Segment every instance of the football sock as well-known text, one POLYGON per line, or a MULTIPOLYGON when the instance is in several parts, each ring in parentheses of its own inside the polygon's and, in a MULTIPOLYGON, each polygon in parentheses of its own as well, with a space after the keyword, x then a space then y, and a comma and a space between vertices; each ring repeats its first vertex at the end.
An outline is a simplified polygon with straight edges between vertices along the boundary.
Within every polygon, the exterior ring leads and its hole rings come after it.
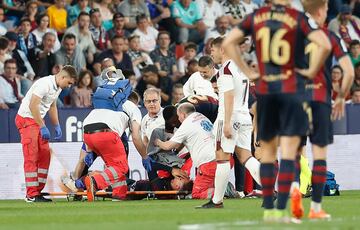
POLYGON ((254 157, 250 157, 245 163, 245 167, 247 168, 251 175, 254 180, 260 185, 261 185, 260 172, 260 162, 256 159, 254 157))
POLYGON ((316 203, 318 202, 311 201, 311 206, 310 206, 312 210, 313 208, 314 212, 320 212, 321 210, 321 203, 316 203))
POLYGON ((312 201, 317 203, 321 203, 324 187, 324 185, 326 181, 326 161, 324 160, 314 160, 312 174, 312 189, 313 187, 312 196, 312 201))
POLYGON ((212 201, 216 204, 221 203, 223 200, 224 194, 229 180, 230 172, 230 162, 228 161, 217 161, 217 166, 215 176, 215 186, 214 195, 212 199, 212 201))
POLYGON ((274 191, 274 187, 276 178, 274 169, 275 167, 273 163, 262 163, 260 166, 260 172, 262 188, 263 193, 264 207, 266 209, 273 209, 274 207, 273 199, 274 191))
POLYGON ((289 197, 290 186, 294 179, 294 170, 295 166, 294 164, 294 160, 281 160, 279 173, 278 182, 278 196, 277 209, 281 210, 285 210, 287 202, 289 197))

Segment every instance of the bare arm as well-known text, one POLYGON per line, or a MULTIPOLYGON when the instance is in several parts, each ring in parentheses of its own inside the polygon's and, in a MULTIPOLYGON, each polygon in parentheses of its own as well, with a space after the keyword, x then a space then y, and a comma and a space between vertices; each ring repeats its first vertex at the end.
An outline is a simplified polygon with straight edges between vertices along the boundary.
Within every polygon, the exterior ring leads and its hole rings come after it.
POLYGON ((191 29, 196 29, 196 25, 192 25, 188 24, 182 22, 180 18, 176 18, 175 21, 175 22, 177 26, 186 28, 191 29))
POLYGON ((166 150, 179 149, 182 145, 182 144, 172 141, 169 140, 169 141, 164 142, 158 139, 155 140, 155 145, 159 146, 161 149, 166 150))
POLYGON ((242 71, 250 80, 254 80, 258 78, 260 76, 252 71, 252 70, 243 59, 239 49, 238 45, 244 38, 244 33, 239 29, 235 27, 226 37, 222 45, 223 50, 224 49, 226 56, 233 60, 242 71))
POLYGON ((231 123, 231 119, 233 110, 234 98, 234 92, 235 91, 231 90, 224 93, 224 109, 225 113, 224 120, 224 129, 223 131, 226 138, 231 138, 232 134, 231 123))
POLYGON ((345 98, 346 96, 349 92, 354 80, 354 68, 350 59, 349 56, 343 56, 339 61, 339 63, 341 67, 343 70, 343 77, 341 85, 341 91, 340 89, 339 95, 340 95, 345 98))
POLYGON ((39 106, 40 106, 41 98, 33 94, 30 100, 29 108, 36 123, 41 127, 45 126, 45 124, 42 118, 41 117, 39 106))
POLYGON ((134 121, 133 120, 131 125, 132 127, 132 136, 133 142, 135 146, 135 147, 142 157, 143 159, 147 158, 146 146, 144 144, 141 138, 140 131, 140 125, 136 122, 134 121))
POLYGON ((49 116, 52 124, 54 125, 58 125, 59 123, 58 116, 58 112, 56 104, 56 101, 54 101, 50 107, 49 112, 49 116))

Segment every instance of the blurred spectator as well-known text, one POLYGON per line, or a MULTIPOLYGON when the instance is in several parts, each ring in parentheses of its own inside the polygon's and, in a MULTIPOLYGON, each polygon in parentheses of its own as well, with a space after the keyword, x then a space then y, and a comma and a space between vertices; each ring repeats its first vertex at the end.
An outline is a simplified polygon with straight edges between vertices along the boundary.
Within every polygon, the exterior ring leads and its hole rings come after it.
POLYGON ((87 63, 93 63, 94 59, 94 55, 96 52, 96 48, 92 39, 91 33, 89 29, 90 21, 90 16, 89 14, 85 12, 81 12, 78 17, 78 23, 72 26, 66 30, 65 34, 70 33, 74 34, 75 35, 77 40, 77 44, 83 52, 85 57, 86 57, 87 63))
POLYGON ((194 1, 196 2, 199 8, 200 14, 204 23, 207 27, 207 28, 211 28, 215 27, 215 19, 224 15, 224 11, 222 5, 216 0, 198 0, 194 1))
POLYGON ((146 3, 149 10, 151 20, 153 25, 157 25, 160 27, 157 29, 167 31, 170 33, 170 37, 172 42, 177 42, 178 36, 178 29, 176 26, 174 18, 171 17, 171 12, 169 6, 170 5, 172 1, 170 1, 164 0, 160 2, 155 0, 146 0, 146 3))
POLYGON ((53 48, 53 52, 55 52, 59 50, 61 46, 60 42, 58 38, 57 33, 54 29, 48 28, 49 24, 49 16, 46 14, 39 14, 36 18, 37 23, 38 27, 34 30, 33 29, 32 34, 34 34, 36 38, 38 46, 42 44, 42 41, 44 34, 50 32, 54 34, 55 36, 55 44, 53 48))
POLYGON ((61 49, 55 53, 55 59, 57 64, 66 65, 73 65, 77 72, 79 72, 82 70, 86 69, 86 62, 85 57, 82 51, 79 46, 77 46, 76 40, 76 36, 73 34, 69 33, 65 35, 64 36, 62 43, 61 49))
POLYGON ((3 36, 7 31, 7 27, 4 22, 5 17, 5 13, 4 8, 0 6, 0 36, 3 36))
POLYGON ((328 9, 327 22, 328 22, 335 18, 339 15, 339 12, 343 3, 343 1, 341 0, 330 0, 332 1, 328 1, 328 9))
POLYGON ((157 48, 149 54, 151 58, 159 70, 159 74, 161 77, 168 76, 172 76, 176 79, 177 78, 179 74, 177 69, 176 62, 175 54, 170 50, 169 51, 170 39, 170 35, 168 32, 164 31, 160 31, 158 35, 158 39, 157 40, 158 44, 158 48, 157 48))
POLYGON ((29 18, 25 18, 21 19, 19 27, 19 34, 17 44, 17 48, 24 52, 26 56, 28 56, 29 50, 34 48, 38 45, 37 44, 36 36, 30 32, 31 30, 31 22, 29 18))
POLYGON ((7 19, 12 22, 12 26, 15 27, 15 25, 17 25, 20 19, 21 18, 22 18, 25 12, 25 1, 6 0, 2 0, 2 6, 5 10, 5 14, 7 19))
POLYGON ((56 61, 55 55, 54 52, 53 52, 57 37, 54 33, 51 32, 47 32, 43 37, 42 42, 43 43, 34 49, 30 50, 29 59, 33 68, 35 71, 35 75, 39 78, 53 74, 53 69, 55 65, 56 61))
POLYGON ((90 19, 91 23, 89 28, 92 34, 92 38, 96 47, 98 52, 102 52, 110 47, 110 41, 108 37, 105 29, 102 25, 102 16, 99 10, 100 9, 91 9, 90 12, 90 19))
POLYGON ((184 56, 178 59, 178 69, 182 76, 183 74, 184 76, 187 66, 188 62, 192 59, 196 57, 197 51, 197 45, 194 43, 190 42, 186 44, 185 49, 184 56))
POLYGON ((125 17, 125 28, 132 30, 136 29, 136 16, 144 14, 150 19, 150 15, 149 10, 143 0, 124 0, 118 5, 117 10, 118 12, 122 13, 125 17))
MULTIPOLYGON (((257 9, 260 7, 254 3, 253 0, 242 0, 241 2, 244 7, 245 11, 245 15, 251 14, 252 13, 257 9)), ((300 6, 297 9, 301 11, 304 11, 300 9, 302 8, 302 6, 301 2, 298 0, 294 0, 292 1, 292 5, 295 9, 295 7, 300 6)))
POLYGON ((209 38, 206 42, 204 46, 202 51, 201 52, 197 54, 196 59, 199 59, 203 56, 210 56, 211 54, 211 44, 214 39, 215 38, 209 38))
POLYGON ((74 24, 77 20, 80 13, 83 12, 89 13, 91 9, 89 6, 89 0, 78 0, 76 4, 72 6, 69 7, 67 11, 67 24, 70 26, 74 24))
POLYGON ((59 34, 63 34, 67 28, 67 12, 65 9, 65 4, 66 4, 65 0, 54 0, 55 4, 54 4, 47 8, 47 14, 49 17, 49 27, 55 29, 59 34))
POLYGON ((352 15, 351 9, 350 6, 345 4, 341 7, 339 16, 330 21, 329 25, 328 26, 329 30, 330 30, 339 35, 346 43, 348 45, 350 44, 352 40, 360 40, 360 19, 357 17, 352 15))
POLYGON ((93 75, 90 71, 86 70, 85 71, 81 71, 79 74, 77 85, 73 87, 70 93, 71 105, 73 107, 82 108, 86 108, 91 107, 92 103, 91 100, 91 96, 93 92, 93 75))
POLYGON ((174 84, 172 91, 172 100, 171 104, 174 105, 175 105, 181 101, 184 97, 183 89, 183 85, 179 83, 175 83, 177 84, 174 84))
POLYGON ((36 16, 38 11, 38 5, 37 1, 33 0, 26 2, 26 9, 25 14, 24 16, 30 19, 31 23, 31 30, 34 30, 37 26, 36 20, 36 16))
MULTIPOLYGON (((296 9, 297 10, 301 12, 304 12, 304 9, 301 1, 303 0, 292 0, 291 3, 291 7, 296 9)), ((246 8, 246 6, 245 2, 247 1, 251 2, 253 0, 243 0, 244 5, 246 8)), ((256 7, 255 9, 259 8, 257 7, 259 6, 255 6, 256 7)), ((249 14, 248 11, 247 9, 247 14, 249 14)), ((253 12, 252 10, 251 14, 253 12)))
POLYGON ((157 88, 161 90, 161 104, 162 106, 169 105, 171 102, 170 98, 172 89, 172 80, 168 77, 160 77, 158 74, 158 70, 156 66, 154 65, 147 65, 142 71, 142 77, 138 83, 137 87, 136 88, 137 92, 142 96, 146 89, 151 88, 157 88))
POLYGON ((130 32, 124 28, 125 24, 125 20, 124 16, 120 13, 115 13, 113 17, 113 23, 114 27, 106 32, 110 40, 116 35, 119 36, 123 36, 121 37, 127 38, 130 36, 130 32))
MULTIPOLYGON (((343 75, 343 71, 341 67, 338 65, 334 65, 331 70, 332 86, 332 99, 334 102, 341 88, 341 84, 343 75)), ((351 95, 349 93, 345 98, 346 101, 350 99, 351 99, 351 95)))
POLYGON ((0 73, 1 75, 4 71, 4 65, 5 61, 12 58, 10 54, 8 52, 9 41, 8 39, 4 37, 0 37, 0 73))
POLYGON ((124 76, 125 76, 126 79, 129 79, 131 85, 133 89, 135 89, 137 85, 137 81, 134 71, 130 70, 125 70, 123 71, 122 71, 124 76))
MULTIPOLYGON (((146 52, 142 52, 140 49, 140 39, 138 35, 133 35, 128 39, 129 41, 129 48, 128 52, 127 52, 130 57, 132 61, 133 69, 135 73, 135 75, 139 78, 141 75, 141 71, 145 66, 154 64, 150 57, 146 52)), ((158 74, 158 73, 159 72, 155 73, 158 74)))
POLYGON ((133 70, 133 67, 132 62, 130 57, 127 53, 123 51, 123 47, 125 43, 125 41, 123 37, 119 36, 116 36, 112 38, 111 43, 112 49, 110 49, 106 50, 101 53, 95 58, 94 65, 95 74, 98 75, 101 73, 101 63, 103 59, 107 58, 111 58, 115 64, 115 67, 122 70, 133 70))
POLYGON ((351 93, 352 97, 351 98, 351 103, 354 104, 360 104, 360 88, 356 88, 352 90, 351 93))
POLYGON ((223 16, 216 18, 215 23, 216 27, 207 29, 206 35, 204 41, 207 42, 209 38, 216 38, 220 36, 224 36, 228 34, 231 30, 230 24, 228 16, 223 16))
POLYGON ((226 15, 229 17, 230 23, 233 27, 234 26, 240 23, 245 16, 246 14, 246 10, 244 6, 240 1, 241 0, 224 0, 224 2, 222 3, 225 14, 226 15))
POLYGON ((21 83, 16 73, 17 69, 16 62, 14 59, 10 59, 5 61, 4 72, 0 77, 0 109, 18 108, 23 97, 24 97, 21 93, 21 83))
POLYGON ((189 61, 187 66, 185 75, 180 78, 180 79, 176 82, 181 84, 183 85, 185 84, 192 74, 198 71, 198 61, 195 59, 193 59, 189 61))
POLYGON ((100 73, 98 75, 94 76, 93 81, 93 89, 95 89, 102 84, 103 80, 102 77, 101 72, 105 69, 112 66, 115 66, 113 59, 106 57, 108 58, 104 58, 99 65, 100 65, 99 69, 100 73))
POLYGON ((350 44, 349 51, 350 49, 350 51, 349 55, 354 66, 356 66, 356 64, 360 62, 360 41, 358 40, 353 40, 350 44))
POLYGON ((360 63, 357 63, 355 66, 355 77, 354 82, 351 88, 353 90, 357 89, 355 88, 360 88, 360 63))
POLYGON ((136 17, 137 28, 133 33, 134 35, 138 35, 140 40, 140 49, 145 52, 149 53, 155 49, 156 45, 156 40, 159 32, 153 27, 149 25, 148 17, 145 15, 140 15, 136 17))
POLYGON ((181 43, 185 43, 189 41, 191 42, 198 43, 202 41, 205 35, 206 27, 202 20, 202 16, 196 3, 190 0, 181 0, 175 1, 172 5, 172 17, 175 18, 176 25, 179 27, 179 36, 178 41, 181 43))
POLYGON ((112 20, 113 18, 113 13, 110 9, 113 7, 111 3, 112 3, 112 0, 100 0, 98 4, 95 0, 93 3, 92 8, 95 9, 99 9, 101 13, 102 19, 103 20, 102 24, 106 31, 112 28, 113 26, 112 20))
MULTIPOLYGON (((17 49, 17 45, 18 37, 16 33, 14 32, 7 32, 5 35, 9 42, 8 48, 8 52, 12 57, 12 58, 16 60, 17 68, 17 74, 21 75, 27 78, 31 81, 35 78, 35 73, 28 58, 22 50, 17 49)), ((26 88, 26 92, 30 86, 29 84, 26 88)))

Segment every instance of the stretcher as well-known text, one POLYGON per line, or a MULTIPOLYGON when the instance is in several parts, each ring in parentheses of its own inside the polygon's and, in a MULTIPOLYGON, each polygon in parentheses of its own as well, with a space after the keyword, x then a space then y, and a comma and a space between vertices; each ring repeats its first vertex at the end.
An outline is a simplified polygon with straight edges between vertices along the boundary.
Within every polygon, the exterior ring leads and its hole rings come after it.
MULTIPOLYGON (((170 191, 128 191, 127 193, 127 197, 129 200, 144 199, 144 198, 149 199, 184 199, 188 195, 192 193, 188 191, 180 191, 172 190, 170 191)), ((87 192, 44 192, 40 194, 44 196, 62 197, 66 197, 69 202, 71 198, 77 196, 87 196, 87 192)), ((95 193, 95 197, 106 199, 104 198, 112 198, 112 192, 104 191, 99 191, 95 193)))

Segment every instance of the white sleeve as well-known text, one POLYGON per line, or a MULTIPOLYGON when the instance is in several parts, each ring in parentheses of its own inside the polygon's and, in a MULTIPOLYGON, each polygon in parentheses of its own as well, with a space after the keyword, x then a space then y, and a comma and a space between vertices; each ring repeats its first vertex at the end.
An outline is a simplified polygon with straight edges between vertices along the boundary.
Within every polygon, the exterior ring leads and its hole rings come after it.
MULTIPOLYGON (((43 82, 38 81, 34 83, 33 88, 33 94, 41 98, 42 98, 48 94, 49 92, 49 86, 48 84, 44 85, 46 84, 40 84, 43 82)), ((44 82, 42 83, 46 83, 48 82, 44 82)))
POLYGON ((184 123, 178 128, 180 129, 177 129, 174 135, 170 140, 171 141, 182 144, 183 143, 184 143, 187 138, 188 134, 188 131, 186 130, 190 130, 186 127, 186 122, 184 125, 184 123))
POLYGON ((233 76, 229 75, 220 75, 217 82, 220 94, 234 89, 233 76))
POLYGON ((185 69, 185 62, 184 58, 180 58, 178 61, 178 71, 181 73, 185 74, 186 70, 185 69))
POLYGON ((191 88, 191 78, 192 80, 191 76, 186 82, 183 87, 183 92, 185 97, 187 97, 194 94, 193 93, 193 92, 191 88))

